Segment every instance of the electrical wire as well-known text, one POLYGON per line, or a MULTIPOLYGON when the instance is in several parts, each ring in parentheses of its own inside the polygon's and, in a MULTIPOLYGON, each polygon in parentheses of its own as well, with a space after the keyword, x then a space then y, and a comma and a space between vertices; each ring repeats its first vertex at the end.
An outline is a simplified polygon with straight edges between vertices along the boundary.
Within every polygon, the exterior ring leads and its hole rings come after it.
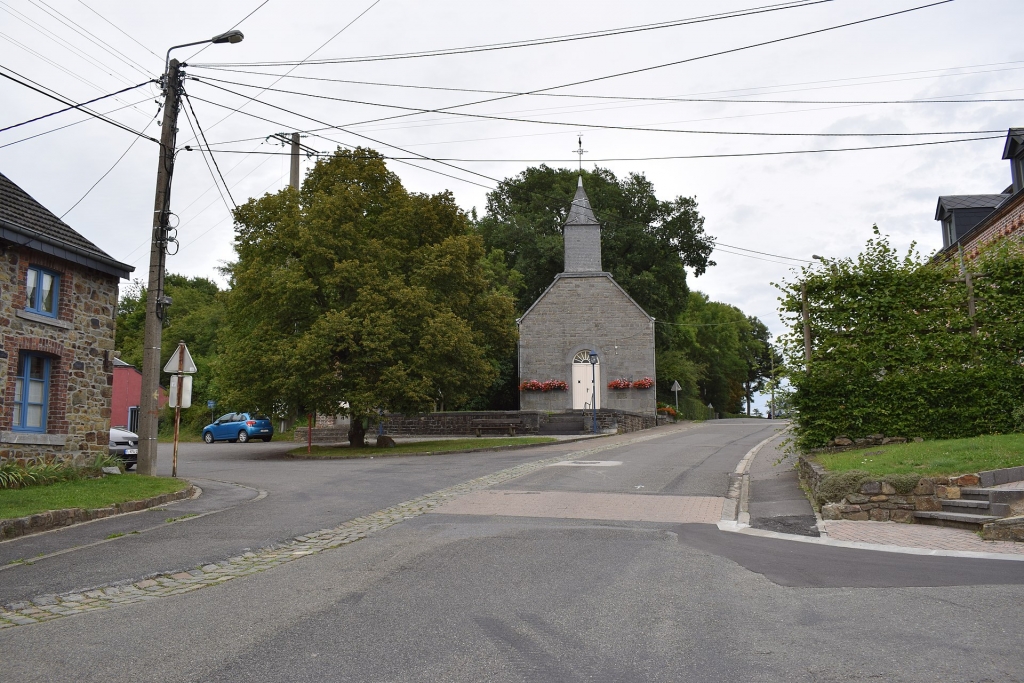
POLYGON ((123 130, 156 143, 160 145, 159 141, 110 118, 86 108, 70 99, 48 88, 55 95, 45 91, 42 86, 36 87, 28 83, 40 85, 7 67, 0 65, 0 68, 14 74, 24 80, 20 80, 0 71, 0 76, 25 87, 64 104, 69 104, 80 111, 123 130))
MULTIPOLYGON (((735 99, 743 95, 731 98, 655 97, 575 94, 567 93, 533 93, 529 92, 401 84, 306 76, 291 74, 281 75, 272 73, 215 67, 206 67, 212 70, 259 76, 278 76, 282 78, 394 88, 468 93, 543 97, 594 100, 603 100, 619 102, 712 103, 741 104, 854 104, 859 105, 892 104, 950 104, 1015 102, 1024 101, 1024 98, 946 99, 953 96, 939 96, 931 98, 883 100, 796 100, 774 99, 735 99)), ((948 76, 971 75, 969 74, 944 74, 948 76)), ((994 71, 1013 70, 1017 69, 1002 69, 994 71)), ((988 71, 979 73, 992 73, 988 71)), ((245 84, 233 82, 238 85, 245 84)))
POLYGON ((716 241, 716 246, 721 247, 725 247, 730 249, 734 249, 742 251, 746 251, 767 256, 809 263, 813 263, 813 260, 778 255, 750 249, 726 244, 716 241))
MULTIPOLYGON (((954 0, 940 0, 932 3, 911 8, 823 28, 710 53, 684 59, 581 80, 554 86, 536 89, 523 94, 536 94, 641 73, 725 55, 774 44, 862 24, 952 2, 954 0)), ((451 112, 455 109, 503 100, 521 96, 522 95, 504 95, 436 109, 432 113, 451 112)), ((349 125, 361 125, 411 116, 417 114, 402 114, 393 116, 359 122, 349 125)))
MULTIPOLYGON (((760 131, 726 131, 674 129, 558 121, 550 121, 452 111, 451 115, 468 118, 497 121, 607 130, 708 135, 786 137, 901 137, 947 135, 975 135, 991 133, 1002 133, 1004 130, 970 130, 919 132, 845 133, 764 132, 760 131)), ((433 113, 437 110, 378 103, 282 89, 267 86, 261 89, 261 93, 268 91, 347 103, 404 110, 419 113, 433 113)), ((204 76, 198 77, 190 74, 189 79, 243 98, 249 97, 243 94, 216 84, 221 83, 253 88, 262 88, 257 86, 204 76)))
MULTIPOLYGON (((93 120, 92 117, 87 117, 77 121, 52 129, 1 145, 0 148, 1 149, 30 140, 77 125, 84 122, 93 120)), ((151 99, 148 97, 136 102, 123 105, 120 107, 101 113, 105 115, 116 112, 130 107, 134 107, 151 99)))
POLYGON ((75 106, 71 106, 12 125, 0 129, 0 133, 60 114, 81 107, 131 91, 152 83, 156 83, 155 79, 143 83, 92 99, 75 106))
POLYGON ((154 52, 149 48, 137 40, 132 36, 113 23, 93 8, 85 3, 83 0, 79 0, 77 1, 105 22, 131 40, 162 62, 164 58, 154 52))
MULTIPOLYGON (((217 179, 219 172, 216 175, 213 168, 210 164, 205 151, 200 144, 201 155, 209 171, 211 177, 223 203, 229 214, 232 210, 232 206, 230 206, 221 189, 221 182, 226 186, 222 175, 221 175, 219 184, 217 179)), ((191 128, 194 136, 197 136, 196 127, 193 123, 193 118, 189 116, 189 110, 184 110, 185 117, 191 128)), ((232 197, 232 205, 237 209, 232 197)))
MULTIPOLYGON (((271 0, 263 0, 260 4, 232 26, 229 30, 234 30, 269 2, 271 0)), ((205 45, 187 59, 190 60, 210 47, 211 43, 206 43, 205 45)), ((160 57, 161 61, 165 59, 164 57, 160 57)))
MULTIPOLYGON (((141 138, 136 136, 132 141, 128 147, 105 173, 103 173, 97 181, 66 211, 59 217, 62 220, 82 202, 86 199, 93 190, 99 185, 102 180, 106 178, 125 157, 128 153, 141 138)), ((143 133, 156 119, 156 115, 154 119, 143 129, 143 133)))
MULTIPOLYGON (((182 94, 192 115, 192 119, 195 123, 195 127, 198 128, 200 136, 202 137, 203 143, 207 146, 205 150, 217 171, 217 175, 224 186, 233 207, 237 210, 237 206, 232 196, 214 155, 208 144, 205 134, 198 119, 188 94, 182 90, 182 94)), ((206 164, 209 166, 209 162, 206 164)), ((191 127, 191 119, 190 124, 191 127)))
MULTIPOLYGON (((338 31, 330 38, 310 54, 306 59, 308 59, 317 53, 351 26, 380 2, 382 0, 374 0, 372 4, 367 7, 338 31)), ((213 124, 210 128, 211 129, 217 126, 225 120, 233 115, 235 111, 239 111, 248 104, 248 101, 242 104, 234 111, 230 112, 225 116, 213 124)), ((266 4, 270 0, 264 0, 264 2, 252 12, 246 18, 266 4)), ((286 75, 299 66, 300 65, 296 65, 285 74, 286 75)), ((270 85, 276 84, 281 79, 279 78, 270 85)), ((261 93, 250 99, 256 99, 262 92, 261 93)))
POLYGON ((215 63, 194 65, 209 68, 217 66, 273 66, 339 64, 348 63, 382 61, 452 55, 536 46, 598 38, 681 26, 810 6, 824 4, 834 0, 815 0, 802 2, 789 2, 721 13, 655 23, 550 37, 464 47, 357 57, 294 61, 271 61, 244 63, 215 63))
POLYGON ((143 75, 148 76, 153 75, 150 71, 111 46, 65 15, 48 4, 43 0, 29 0, 29 2, 69 28, 143 75))

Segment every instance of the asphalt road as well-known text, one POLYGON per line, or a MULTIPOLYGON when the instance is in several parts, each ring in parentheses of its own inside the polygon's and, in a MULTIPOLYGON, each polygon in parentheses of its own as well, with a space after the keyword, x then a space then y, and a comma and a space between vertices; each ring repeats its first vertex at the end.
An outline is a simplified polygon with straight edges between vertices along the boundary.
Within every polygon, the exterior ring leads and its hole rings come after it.
MULTIPOLYGON (((1024 563, 870 552, 728 533, 709 523, 686 521, 694 501, 719 499, 728 492, 728 474, 749 449, 773 433, 765 421, 718 421, 597 454, 574 465, 549 467, 499 487, 453 500, 451 507, 405 521, 364 540, 221 585, 165 599, 0 631, 1 679, 15 681, 538 681, 1016 681, 1024 678, 1019 628, 1024 585, 1024 563), (657 523, 580 517, 652 506, 666 509, 684 521, 657 523), (544 516, 523 516, 523 500, 545 500, 544 516)), ((290 528, 310 530, 503 467, 573 450, 571 444, 510 453, 357 461, 282 463, 256 443, 253 450, 195 451, 183 461, 206 476, 269 492, 266 497, 149 533, 148 552, 115 543, 104 544, 108 561, 126 552, 139 560, 188 548, 177 536, 190 528, 189 539, 210 553, 230 547, 232 534, 269 538, 290 528)), ((86 548, 27 566, 20 591, 61 582, 53 577, 79 563, 54 564, 59 557, 90 557, 86 548)), ((21 569, 0 572, 2 589, 21 569)))

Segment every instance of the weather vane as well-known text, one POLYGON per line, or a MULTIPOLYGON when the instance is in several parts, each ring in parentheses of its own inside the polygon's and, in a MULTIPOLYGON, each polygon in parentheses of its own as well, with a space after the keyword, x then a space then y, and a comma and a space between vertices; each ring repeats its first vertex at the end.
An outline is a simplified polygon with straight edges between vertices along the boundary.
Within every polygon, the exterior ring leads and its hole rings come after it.
POLYGON ((582 138, 580 135, 578 138, 578 149, 572 151, 579 156, 579 168, 580 176, 582 173, 582 155, 588 151, 582 148, 582 138))

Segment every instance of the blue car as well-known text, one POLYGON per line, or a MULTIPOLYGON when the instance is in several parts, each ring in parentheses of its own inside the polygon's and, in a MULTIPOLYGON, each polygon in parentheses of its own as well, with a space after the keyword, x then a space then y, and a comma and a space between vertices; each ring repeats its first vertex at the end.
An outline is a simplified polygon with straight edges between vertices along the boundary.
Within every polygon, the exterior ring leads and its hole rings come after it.
POLYGON ((254 439, 261 439, 265 442, 270 442, 273 435, 273 427, 270 418, 265 416, 255 416, 248 413, 230 413, 223 415, 211 424, 203 428, 203 440, 210 445, 217 441, 239 442, 244 443, 254 439))

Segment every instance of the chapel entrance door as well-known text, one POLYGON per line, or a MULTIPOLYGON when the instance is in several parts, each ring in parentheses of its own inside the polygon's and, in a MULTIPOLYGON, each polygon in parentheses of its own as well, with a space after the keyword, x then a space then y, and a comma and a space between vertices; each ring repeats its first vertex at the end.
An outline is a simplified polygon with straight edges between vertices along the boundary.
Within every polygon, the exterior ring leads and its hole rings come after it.
POLYGON ((590 362, 590 350, 584 350, 577 353, 573 359, 572 370, 573 410, 586 410, 593 409, 596 400, 596 407, 600 410, 601 363, 592 366, 590 362))

